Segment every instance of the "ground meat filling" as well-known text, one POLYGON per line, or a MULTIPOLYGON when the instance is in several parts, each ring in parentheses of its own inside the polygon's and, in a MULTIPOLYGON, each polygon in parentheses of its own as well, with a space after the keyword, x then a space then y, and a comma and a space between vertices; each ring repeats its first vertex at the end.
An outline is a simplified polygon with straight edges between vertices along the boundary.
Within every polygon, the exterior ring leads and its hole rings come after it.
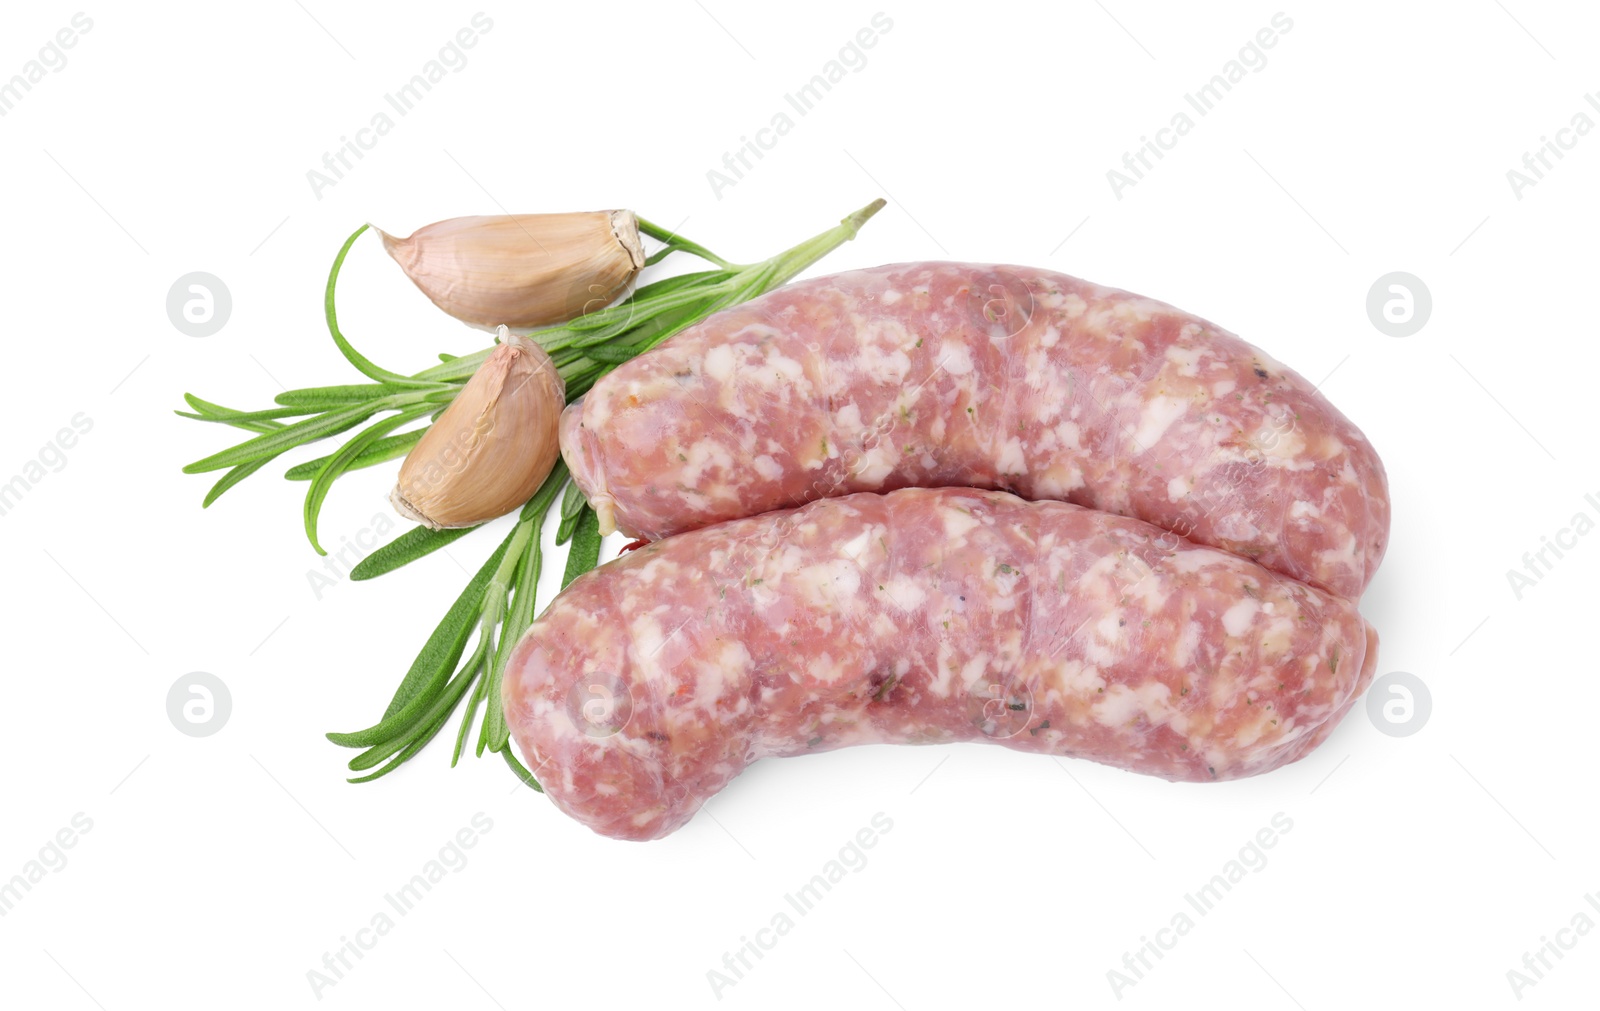
POLYGON ((1142 521, 1057 502, 1031 503, 1001 492, 949 488, 852 495, 718 525, 648 545, 576 580, 532 626, 513 654, 504 682, 504 704, 515 741, 552 800, 603 835, 642 840, 669 834, 752 761, 868 743, 933 743, 986 739, 1023 751, 1081 757, 1173 780, 1210 781, 1258 774, 1302 757, 1329 733, 1372 677, 1377 638, 1351 603, 1239 557, 1196 544, 1142 521))
POLYGON ((730 519, 853 492, 953 486, 1009 490, 1025 498, 1061 500, 1134 517, 1356 600, 1381 561, 1388 537, 1389 499, 1383 467, 1365 437, 1303 378, 1221 328, 1155 301, 1036 268, 914 262, 801 281, 709 318, 604 377, 562 417, 561 451, 606 525, 652 539, 730 519))

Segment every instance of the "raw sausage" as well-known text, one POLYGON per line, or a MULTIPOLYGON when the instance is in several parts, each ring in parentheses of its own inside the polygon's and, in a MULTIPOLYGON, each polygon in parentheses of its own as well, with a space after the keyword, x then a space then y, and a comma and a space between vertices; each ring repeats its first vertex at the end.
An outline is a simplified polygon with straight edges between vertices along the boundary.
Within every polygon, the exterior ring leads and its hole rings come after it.
POLYGON ((1005 489, 1028 499, 1062 500, 1138 518, 1356 600, 1381 561, 1388 537, 1389 498, 1382 464, 1365 437, 1303 378, 1226 331, 1158 302, 1036 268, 916 262, 857 271, 796 283, 709 318, 599 380, 561 419, 561 448, 572 473, 608 530, 654 539, 707 524, 851 492, 953 486, 1005 489))
POLYGON ((883 495, 857 494, 721 524, 647 545, 573 581, 517 643, 502 684, 507 722, 528 765, 557 806, 599 833, 630 840, 668 835, 752 761, 868 743, 936 743, 988 739, 1022 751, 1085 758, 1174 780, 1211 781, 1254 775, 1298 759, 1323 740, 1372 679, 1377 637, 1348 601, 1140 521, 1057 502, 1029 503, 1006 493, 964 489, 907 489, 883 495))

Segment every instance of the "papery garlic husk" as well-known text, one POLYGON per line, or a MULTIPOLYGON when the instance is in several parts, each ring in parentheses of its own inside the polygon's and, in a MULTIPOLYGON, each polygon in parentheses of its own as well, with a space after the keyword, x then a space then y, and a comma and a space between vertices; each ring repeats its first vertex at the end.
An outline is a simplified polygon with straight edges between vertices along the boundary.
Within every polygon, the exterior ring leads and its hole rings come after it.
POLYGON ((606 306, 623 294, 646 261, 635 215, 629 209, 573 213, 458 217, 430 224, 401 240, 381 232, 385 248, 434 304, 457 319, 489 330, 501 325, 520 331, 562 322, 606 306))
POLYGON ((558 424, 565 400, 565 385, 548 354, 534 341, 502 331, 502 341, 408 454, 390 499, 399 514, 435 529, 470 527, 513 511, 529 500, 548 476, 558 457, 558 424))

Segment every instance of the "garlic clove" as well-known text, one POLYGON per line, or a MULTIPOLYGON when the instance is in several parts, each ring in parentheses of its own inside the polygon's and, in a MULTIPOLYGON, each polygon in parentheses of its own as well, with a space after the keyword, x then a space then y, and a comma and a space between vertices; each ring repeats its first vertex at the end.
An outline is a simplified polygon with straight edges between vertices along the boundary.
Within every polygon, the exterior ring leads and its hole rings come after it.
POLYGON ((390 498, 399 514, 438 530, 474 526, 517 509, 533 496, 551 471, 558 456, 558 424, 565 400, 565 385, 548 354, 534 341, 510 334, 501 327, 501 343, 465 385, 455 399, 407 455, 390 498))
POLYGON ((606 306, 623 294, 646 261, 635 215, 627 210, 549 214, 456 217, 428 225, 402 239, 380 232, 386 250, 430 300, 452 317, 488 330, 500 325, 522 330, 558 323, 606 306))

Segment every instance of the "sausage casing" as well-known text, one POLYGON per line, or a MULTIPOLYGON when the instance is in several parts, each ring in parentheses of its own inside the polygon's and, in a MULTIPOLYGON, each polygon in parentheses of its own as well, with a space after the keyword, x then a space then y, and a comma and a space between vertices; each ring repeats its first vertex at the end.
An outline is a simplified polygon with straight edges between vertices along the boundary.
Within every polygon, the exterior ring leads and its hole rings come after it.
POLYGON ((1255 775, 1300 758, 1324 738, 1372 678, 1377 638, 1351 602, 1137 520, 1057 502, 1028 502, 1006 493, 961 489, 906 489, 884 495, 856 494, 717 525, 652 543, 575 580, 532 625, 514 650, 502 686, 508 724, 531 769, 558 806, 599 833, 629 839, 657 838, 676 829, 751 761, 869 743, 939 743, 988 739, 1018 750, 1089 759, 1174 780, 1208 781, 1255 775))
POLYGON ((827 496, 910 487, 975 487, 1008 490, 1025 498, 1061 500, 1142 519, 1196 541, 1255 559, 1267 567, 1356 600, 1378 567, 1389 536, 1389 497, 1382 465, 1365 436, 1303 378, 1221 328, 1153 300, 1036 268, 912 262, 802 281, 713 316, 603 377, 561 420, 561 452, 608 529, 650 539, 827 496))

